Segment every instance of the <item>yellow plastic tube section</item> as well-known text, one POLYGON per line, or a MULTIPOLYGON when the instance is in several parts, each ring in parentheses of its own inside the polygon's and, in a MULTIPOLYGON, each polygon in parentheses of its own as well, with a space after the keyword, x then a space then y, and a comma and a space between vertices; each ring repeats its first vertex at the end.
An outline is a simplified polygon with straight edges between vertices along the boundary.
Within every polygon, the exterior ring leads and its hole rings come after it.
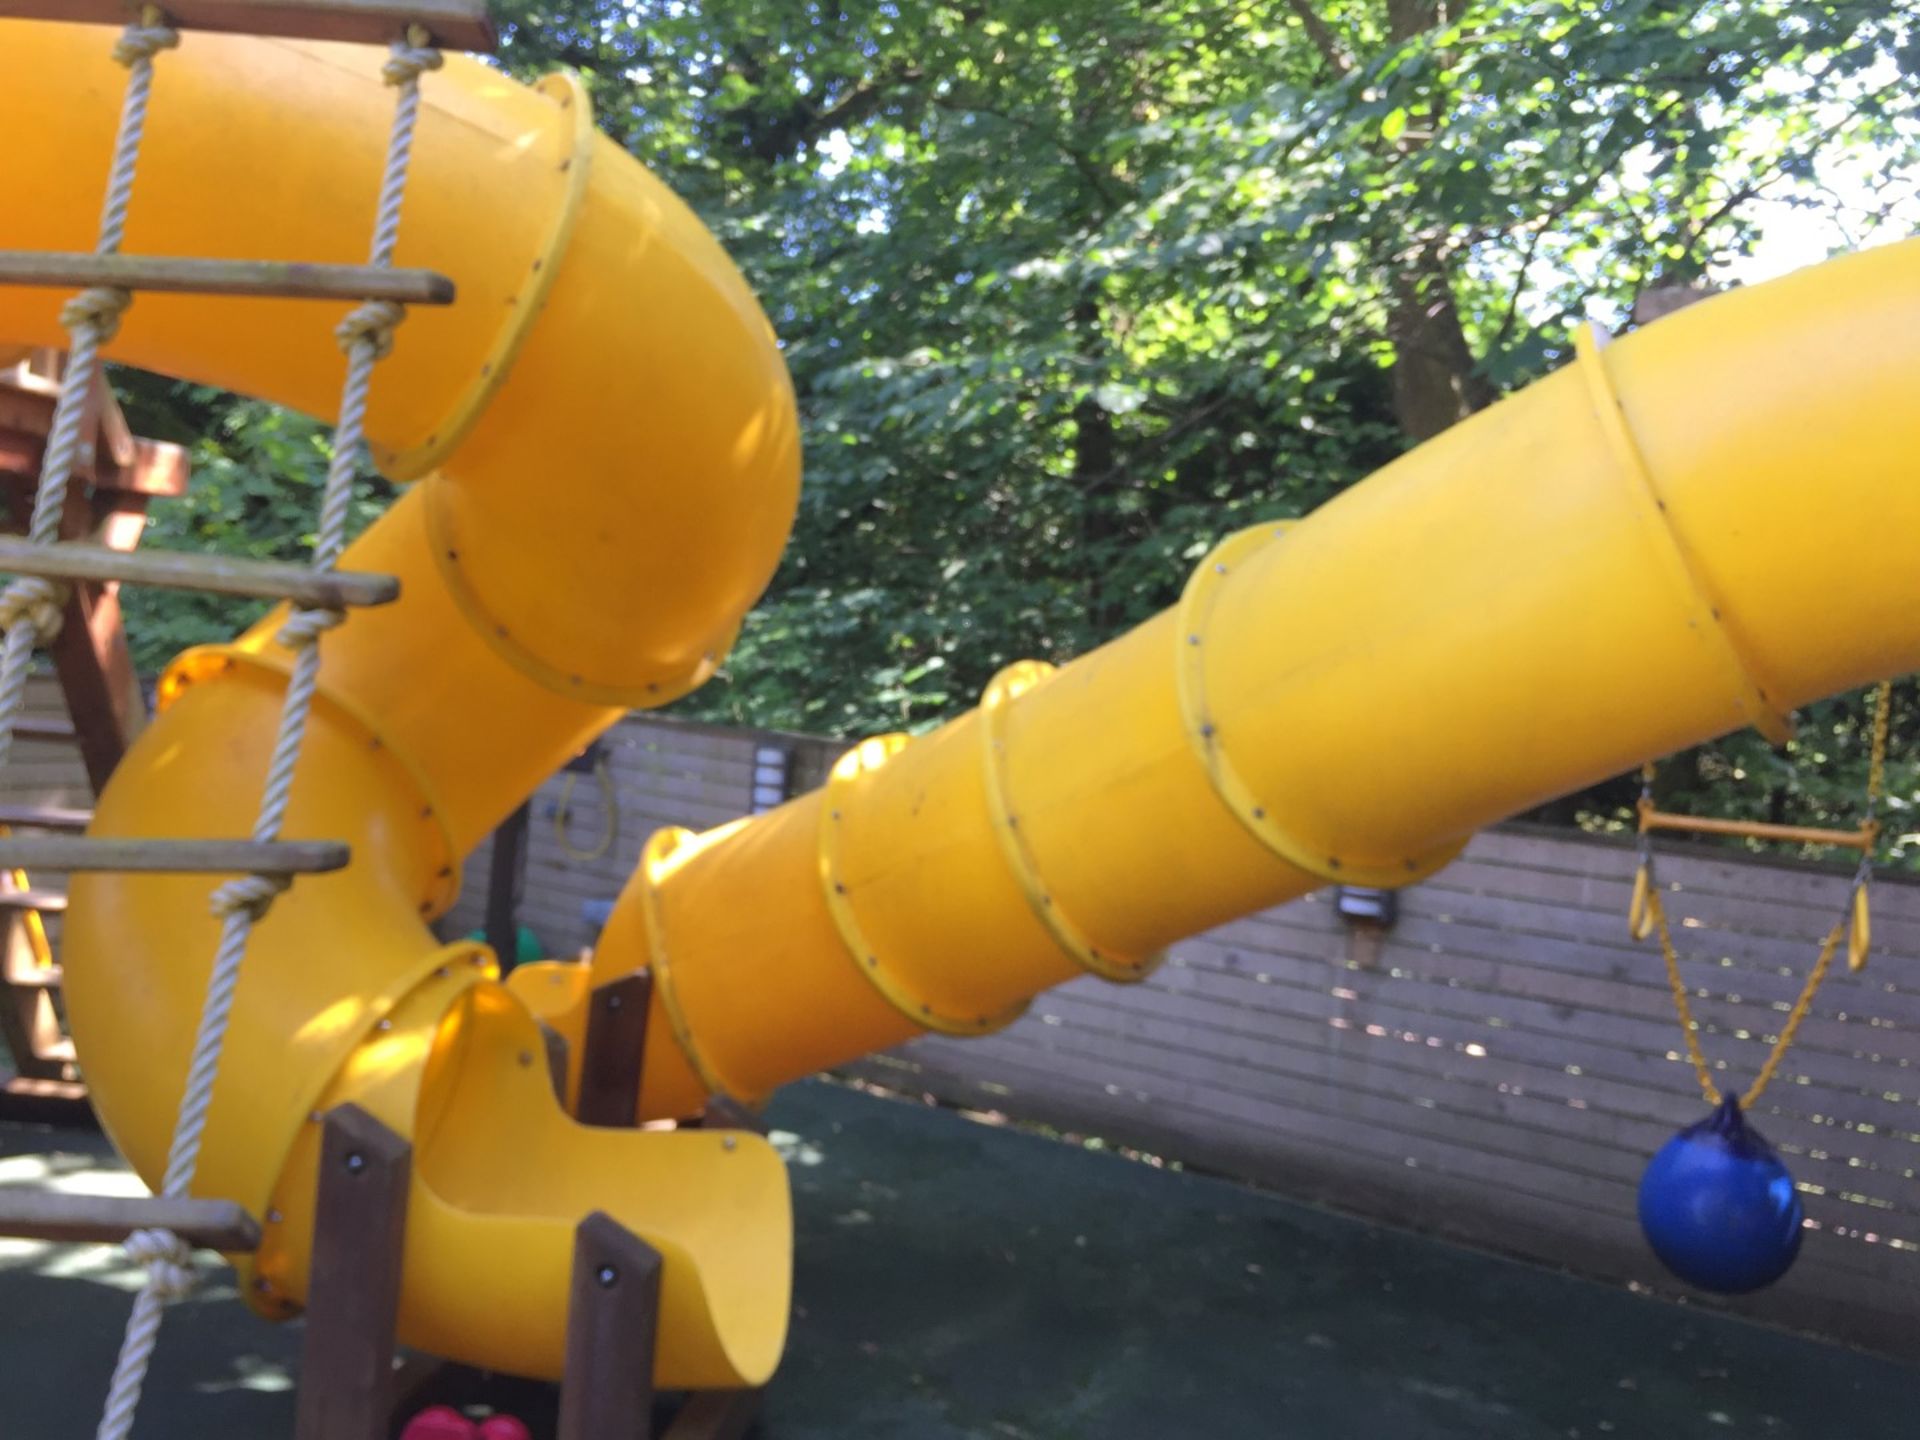
POLYGON ((678 1114, 708 1086, 744 1097, 929 1029, 972 1035, 1006 1023, 1036 991, 1085 970, 1131 979, 1162 945, 1333 881, 1396 886, 1441 867, 1476 828, 1697 741, 1747 725, 1784 737, 1792 706, 1920 665, 1920 613, 1908 539, 1920 528, 1920 242, 1909 241, 1710 300, 1609 345, 1587 336, 1568 367, 1430 442, 1300 522, 1230 536, 1195 571, 1178 606, 1056 673, 1018 665, 995 681, 980 709, 919 740, 873 739, 846 755, 828 786, 764 816, 702 835, 656 834, 609 923, 592 964, 602 978, 651 962, 661 1003, 641 1087, 645 1113, 678 1114))
MULTIPOLYGON (((776 1365, 787 1319, 791 1216, 782 1164, 759 1137, 587 1130, 561 1113, 549 1090, 539 1034, 478 946, 439 947, 425 925, 452 901, 460 859, 546 775, 631 705, 661 703, 707 677, 775 565, 797 500, 797 440, 791 390, 767 322, 740 276, 690 212, 638 164, 595 133, 579 88, 558 78, 531 90, 476 62, 453 58, 426 81, 398 262, 441 269, 457 282, 458 304, 410 313, 374 382, 369 431, 390 475, 424 478, 350 549, 345 565, 401 576, 399 603, 359 614, 324 640, 321 688, 285 833, 351 841, 351 868, 298 884, 258 927, 238 994, 196 1188, 239 1200, 266 1220, 263 1250, 242 1266, 248 1297, 265 1313, 291 1313, 304 1295, 319 1111, 347 1100, 370 1108, 415 1144, 400 1333, 412 1345, 514 1373, 556 1375, 561 1364, 572 1228, 592 1209, 608 1210, 665 1254, 661 1383, 707 1386, 759 1383, 776 1365)), ((377 50, 192 34, 159 61, 127 252, 348 262, 365 259, 392 105, 377 50)), ((99 1111, 116 1142, 150 1182, 162 1168, 216 935, 204 878, 98 875, 76 879, 64 943, 71 1020, 99 1111)), ((184 655, 162 681, 163 712, 135 746, 96 809, 97 835, 236 836, 250 831, 289 664, 270 616, 237 644, 184 655)), ((0 21, 0 129, 8 138, 9 245, 40 249, 89 248, 124 80, 106 29, 0 21)), ((330 332, 343 306, 147 295, 130 310, 110 357, 330 415, 344 363, 330 332)), ((58 294, 0 288, 0 339, 58 345, 58 294)))

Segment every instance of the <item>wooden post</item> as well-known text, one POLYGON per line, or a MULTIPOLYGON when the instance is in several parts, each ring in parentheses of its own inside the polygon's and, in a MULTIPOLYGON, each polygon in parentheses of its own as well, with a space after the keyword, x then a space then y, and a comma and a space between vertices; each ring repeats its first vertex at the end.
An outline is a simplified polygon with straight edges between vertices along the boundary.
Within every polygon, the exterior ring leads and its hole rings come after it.
POLYGON ((576 1232, 565 1362, 557 1440, 644 1440, 650 1433, 661 1270, 660 1253, 605 1214, 598 1211, 582 1221, 576 1232))
POLYGON ((570 1046, 565 1036, 544 1023, 540 1025, 550 1076, 556 1096, 562 1109, 568 1109, 568 1091, 570 1046))
POLYGON ((485 938, 494 951, 502 975, 513 968, 518 954, 516 915, 520 886, 525 867, 531 810, 529 802, 524 802, 495 830, 489 865, 489 876, 484 925, 485 938))
POLYGON ((582 1124, 630 1128, 637 1123, 640 1079, 643 1067, 647 1022, 651 993, 651 976, 642 969, 595 990, 592 994, 583 1055, 576 1117, 582 1124))
POLYGON ((325 1119, 295 1433, 295 1440, 384 1440, 387 1436, 411 1157, 409 1144, 360 1108, 349 1105, 332 1110, 325 1119))

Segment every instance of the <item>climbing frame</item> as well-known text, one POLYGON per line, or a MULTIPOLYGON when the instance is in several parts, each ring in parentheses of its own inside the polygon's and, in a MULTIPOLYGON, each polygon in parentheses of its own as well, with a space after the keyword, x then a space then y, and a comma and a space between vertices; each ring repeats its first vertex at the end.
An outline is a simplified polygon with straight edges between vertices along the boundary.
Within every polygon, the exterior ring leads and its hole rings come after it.
MULTIPOLYGON (((0 764, 10 752, 33 651, 58 636, 76 579, 98 583, 105 577, 60 543, 104 351, 142 285, 297 298, 359 298, 335 332, 347 360, 332 459, 325 483, 310 571, 325 578, 343 550, 371 380, 407 311, 394 297, 394 256, 419 104, 419 77, 442 64, 436 33, 490 41, 480 7, 422 0, 406 7, 335 3, 183 4, 170 15, 157 7, 7 2, 0 16, 127 22, 112 50, 128 77, 94 256, 0 256, 0 284, 83 283, 60 314, 70 338, 26 530, 27 544, 10 557, 17 578, 0 593, 0 764), (393 41, 383 74, 397 98, 367 267, 327 267, 332 286, 314 289, 314 266, 278 267, 240 261, 165 262, 121 255, 158 56, 181 42, 172 21, 196 18, 216 27, 288 35, 393 41), (345 23, 374 29, 346 34, 345 23)), ((189 1202, 231 1008, 253 925, 297 874, 346 864, 346 847, 284 842, 279 838, 318 680, 320 638, 347 616, 344 587, 313 604, 314 583, 288 570, 282 596, 310 601, 292 611, 277 638, 296 654, 253 835, 207 848, 205 842, 58 840, 58 862, 70 869, 126 868, 241 875, 214 888, 211 900, 222 927, 157 1206, 127 1207, 127 1251, 146 1268, 104 1407, 99 1440, 122 1440, 130 1433, 165 1303, 192 1288, 195 1233, 172 1228, 168 1206, 189 1202)), ((450 280, 406 277, 429 304, 453 299, 450 280)), ((37 844, 43 857, 55 854, 46 840, 11 842, 23 862, 37 844)))

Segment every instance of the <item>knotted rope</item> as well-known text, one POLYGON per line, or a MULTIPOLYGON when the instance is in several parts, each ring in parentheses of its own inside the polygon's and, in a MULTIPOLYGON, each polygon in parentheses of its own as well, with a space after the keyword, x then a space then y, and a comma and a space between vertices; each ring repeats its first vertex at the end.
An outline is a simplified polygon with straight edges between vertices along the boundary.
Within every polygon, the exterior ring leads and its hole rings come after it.
MULTIPOLYGON (((195 1173, 232 1008, 251 932, 291 882, 282 874, 251 874, 222 884, 212 892, 211 904, 222 925, 176 1123, 162 1193, 170 1198, 187 1196, 195 1173)), ((373 366, 392 349, 393 331, 406 316, 400 305, 378 300, 357 306, 335 330, 348 362, 312 560, 315 571, 332 570, 345 545, 351 498, 364 441, 364 424, 373 366)), ((131 1427, 166 1301, 185 1294, 193 1282, 190 1248, 179 1237, 165 1230, 145 1230, 129 1238, 127 1254, 148 1267, 148 1281, 136 1298, 97 1433, 98 1440, 125 1440, 131 1427)), ((279 838, 317 686, 321 636, 345 618, 337 608, 294 609, 275 638, 295 655, 252 838, 268 842, 279 838)), ((382 75, 398 92, 370 257, 371 265, 388 268, 393 262, 419 104, 418 77, 443 63, 418 31, 394 47, 382 75)))
MULTIPOLYGON (((60 318, 69 333, 68 359, 49 434, 27 536, 36 545, 57 541, 89 397, 100 369, 100 350, 117 332, 120 316, 132 301, 129 292, 117 288, 99 287, 81 292, 64 306, 60 318)), ((95 248, 100 255, 116 254, 122 244, 151 90, 154 55, 179 43, 179 36, 151 4, 120 34, 112 54, 129 72, 95 248)), ((4 639, 0 641, 0 767, 8 760, 15 726, 24 707, 26 682, 34 648, 57 634, 67 594, 66 588, 37 578, 21 578, 0 591, 0 623, 4 623, 4 639)))

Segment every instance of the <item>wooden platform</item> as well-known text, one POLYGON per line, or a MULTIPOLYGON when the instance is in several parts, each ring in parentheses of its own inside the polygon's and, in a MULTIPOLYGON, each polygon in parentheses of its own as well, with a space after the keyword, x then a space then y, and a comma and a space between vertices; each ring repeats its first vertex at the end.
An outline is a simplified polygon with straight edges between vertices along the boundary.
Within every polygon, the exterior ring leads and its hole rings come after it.
MULTIPOLYGON (((498 42, 483 0, 414 0, 410 3, 381 3, 377 0, 168 0, 164 8, 171 22, 182 28, 278 37, 382 44, 402 37, 410 24, 425 26, 438 46, 454 50, 491 51, 498 42)), ((7 17, 124 25, 140 11, 136 0, 0 0, 0 20, 7 17)))

